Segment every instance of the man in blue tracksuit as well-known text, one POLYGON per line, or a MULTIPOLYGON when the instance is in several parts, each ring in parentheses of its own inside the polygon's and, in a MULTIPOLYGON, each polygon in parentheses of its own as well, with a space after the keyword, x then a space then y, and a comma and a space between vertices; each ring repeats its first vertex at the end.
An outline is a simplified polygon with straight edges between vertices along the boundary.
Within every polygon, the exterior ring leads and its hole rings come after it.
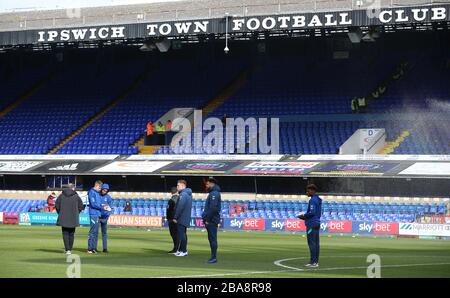
POLYGON ((103 183, 99 180, 95 182, 94 187, 89 190, 88 195, 89 208, 90 222, 90 229, 88 237, 88 254, 97 254, 98 231, 99 225, 99 221, 103 207, 101 205, 101 197, 100 192, 102 188, 103 183))
POLYGON ((190 225, 192 204, 192 190, 189 188, 187 188, 187 182, 184 180, 178 180, 177 184, 177 188, 179 195, 178 203, 177 204, 174 217, 173 222, 177 224, 178 236, 179 242, 179 246, 178 250, 174 256, 183 257, 188 255, 187 248, 187 229, 190 225))
POLYGON ((109 190, 110 188, 108 184, 104 183, 102 187, 101 194, 101 205, 103 209, 101 211, 101 215, 99 221, 101 227, 103 252, 108 254, 107 241, 107 225, 109 217, 111 213, 111 207, 113 203, 113 200, 109 194, 109 190))
POLYGON ((307 231, 307 240, 310 252, 310 262, 304 266, 315 268, 319 267, 320 238, 319 235, 320 229, 320 225, 321 209, 322 201, 320 197, 316 194, 318 188, 313 184, 309 184, 307 187, 307 191, 306 193, 308 197, 311 197, 308 204, 307 212, 299 216, 299 218, 305 220, 305 224, 307 231))
POLYGON ((208 239, 210 244, 211 252, 211 256, 207 263, 213 264, 217 262, 217 250, 218 246, 217 239, 217 234, 218 226, 220 222, 221 200, 220 188, 217 184, 217 180, 211 177, 206 180, 206 187, 209 193, 205 203, 205 207, 202 216, 204 223, 208 233, 208 239))

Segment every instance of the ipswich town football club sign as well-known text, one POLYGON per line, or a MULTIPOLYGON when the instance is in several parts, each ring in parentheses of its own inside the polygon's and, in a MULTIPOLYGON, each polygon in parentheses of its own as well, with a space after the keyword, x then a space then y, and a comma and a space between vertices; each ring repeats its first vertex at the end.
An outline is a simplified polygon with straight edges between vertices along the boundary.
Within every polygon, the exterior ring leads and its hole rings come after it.
POLYGON ((34 30, 27 30, 15 32, 0 32, 0 45, 11 44, 58 42, 103 40, 112 39, 124 39, 179 36, 183 35, 200 34, 241 33, 259 31, 295 30, 325 28, 359 26, 386 25, 437 22, 449 21, 449 11, 450 5, 441 5, 394 8, 380 8, 376 10, 356 10, 333 12, 306 13, 283 15, 273 15, 249 17, 229 16, 226 23, 224 18, 149 23, 127 24, 109 26, 104 26, 34 30))

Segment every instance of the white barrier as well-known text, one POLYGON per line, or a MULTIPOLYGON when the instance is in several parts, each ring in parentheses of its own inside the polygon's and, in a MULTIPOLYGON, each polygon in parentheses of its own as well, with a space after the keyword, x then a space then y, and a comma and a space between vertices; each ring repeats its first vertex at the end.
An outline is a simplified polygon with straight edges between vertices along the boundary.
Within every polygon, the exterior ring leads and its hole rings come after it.
POLYGON ((343 155, 352 154, 376 154, 384 147, 386 138, 386 133, 384 128, 379 128, 377 129, 358 129, 339 149, 339 154, 343 155))

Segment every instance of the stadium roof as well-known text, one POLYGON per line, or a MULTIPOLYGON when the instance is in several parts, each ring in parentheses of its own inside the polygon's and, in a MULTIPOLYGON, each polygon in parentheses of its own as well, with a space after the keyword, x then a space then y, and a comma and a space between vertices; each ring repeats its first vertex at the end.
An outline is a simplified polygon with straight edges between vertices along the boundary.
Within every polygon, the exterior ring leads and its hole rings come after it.
POLYGON ((311 12, 317 12, 371 8, 379 4, 381 8, 446 3, 450 2, 443 0, 306 0, 302 1, 288 0, 191 0, 182 1, 97 7, 60 9, 54 10, 40 10, 0 13, 0 31, 14 31, 35 29, 86 26, 139 23, 223 17, 226 12, 233 16, 243 16, 266 15, 311 12))

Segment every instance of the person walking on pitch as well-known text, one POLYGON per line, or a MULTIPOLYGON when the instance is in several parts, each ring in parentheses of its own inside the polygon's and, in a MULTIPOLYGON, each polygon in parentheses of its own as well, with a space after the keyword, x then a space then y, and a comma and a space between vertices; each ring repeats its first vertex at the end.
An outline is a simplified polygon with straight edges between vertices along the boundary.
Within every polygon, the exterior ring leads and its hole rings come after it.
POLYGON ((83 203, 81 199, 75 190, 75 186, 73 184, 69 184, 64 187, 62 192, 57 199, 55 203, 55 208, 58 214, 57 222, 57 226, 61 226, 62 230, 63 239, 65 250, 65 254, 70 255, 73 248, 74 240, 75 230, 79 225, 79 213, 84 209, 83 203))

